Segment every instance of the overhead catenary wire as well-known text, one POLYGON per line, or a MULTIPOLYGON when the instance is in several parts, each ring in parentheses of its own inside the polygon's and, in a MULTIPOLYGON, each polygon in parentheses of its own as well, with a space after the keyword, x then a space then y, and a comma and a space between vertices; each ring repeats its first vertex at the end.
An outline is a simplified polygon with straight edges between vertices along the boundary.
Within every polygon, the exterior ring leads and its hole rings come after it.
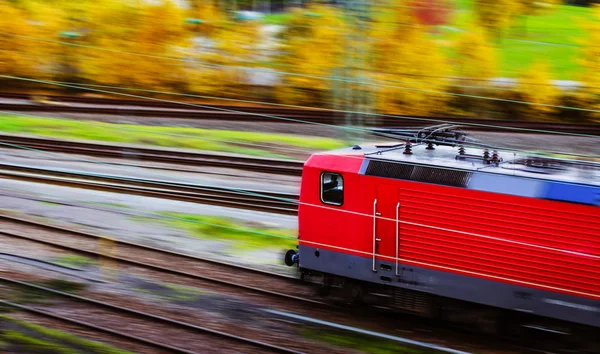
MULTIPOLYGON (((595 256, 584 253, 567 250, 558 249, 550 247, 527 243, 511 240, 472 233, 455 230, 446 229, 428 225, 403 221, 403 223, 415 226, 421 226, 426 228, 430 228, 449 231, 467 235, 481 237, 511 243, 515 243, 543 249, 552 250, 578 255, 597 257, 595 256)), ((259 196, 292 203, 296 203, 299 205, 303 205, 334 210, 341 212, 345 212, 357 215, 372 217, 372 215, 363 213, 346 210, 342 210, 322 205, 298 201, 272 196, 265 195, 260 193, 256 193, 229 187, 221 187, 237 193, 249 195, 259 196)), ((0 143, 2 145, 22 148, 27 150, 38 151, 47 154, 66 156, 73 159, 86 160, 79 158, 73 157, 66 154, 52 152, 5 143, 0 143)), ((397 163, 404 163, 412 165, 417 165, 419 164, 401 161, 390 161, 397 163)), ((451 170, 461 170, 456 168, 442 167, 440 168, 451 170)), ((190 183, 188 179, 176 179, 183 181, 190 183)), ((358 157, 346 156, 345 158, 361 158, 363 157, 358 157)), ((133 179, 131 178, 123 177, 124 180, 133 179)), ((396 220, 386 218, 380 218, 394 221, 396 220)), ((90 161, 93 163, 99 163, 96 161, 90 161)), ((193 180, 191 183, 195 183, 193 180)))
MULTIPOLYGON (((21 149, 40 152, 46 154, 62 156, 75 161, 90 162, 89 163, 110 165, 110 164, 82 158, 78 157, 75 157, 65 153, 60 153, 38 149, 11 143, 0 142, 0 145, 21 149)), ((212 186, 215 187, 224 188, 237 193, 252 195, 288 202, 296 202, 287 199, 255 193, 233 188, 218 186, 212 186)), ((406 164, 416 166, 420 166, 420 164, 407 161, 393 161, 392 159, 391 163, 402 164, 406 164)), ((178 178, 174 180, 177 181, 194 184, 197 182, 183 178, 178 178)), ((440 166, 441 169, 456 171, 463 171, 462 169, 444 166, 440 166)), ((540 155, 540 154, 525 152, 521 150, 512 149, 513 152, 523 152, 530 155, 540 155)), ((358 159, 363 159, 363 157, 350 155, 343 158, 358 159)), ((467 147, 471 146, 468 140, 461 146, 467 147)), ((160 178, 163 176, 155 173, 153 174, 160 178)), ((335 155, 330 153, 325 152, 321 154, 328 154, 335 155)), ((125 177, 123 178, 126 180, 129 178, 125 177)), ((480 146, 476 146, 474 147, 480 148, 480 146)), ((437 141, 433 140, 434 144, 437 141)), ((200 137, 190 136, 196 138, 200 137)), ((524 177, 529 179, 528 177, 524 177)))
MULTIPOLYGON (((517 84, 533 86, 554 87, 561 87, 555 83, 531 82, 523 81, 519 78, 508 77, 486 78, 475 78, 446 75, 438 75, 420 74, 404 72, 394 72, 392 75, 410 77, 416 77, 436 79, 448 80, 448 86, 452 88, 474 89, 494 91, 509 91, 514 90, 517 84), (475 85, 463 84, 459 82, 481 82, 486 84, 475 85)), ((220 68, 231 68, 237 70, 245 70, 268 74, 275 74, 285 76, 304 76, 306 75, 287 71, 274 70, 259 66, 236 66, 225 64, 219 64, 199 62, 186 60, 182 63, 172 64, 167 64, 176 67, 185 67, 186 64, 192 64, 203 67, 220 68)), ((92 58, 83 56, 72 56, 56 54, 50 54, 49 56, 69 59, 86 60, 93 60, 92 58)), ((595 89, 600 87, 584 85, 586 83, 575 82, 578 89, 595 89)), ((311 78, 317 78, 329 81, 337 81, 334 76, 326 76, 312 75, 311 78)), ((407 83, 407 81, 387 79, 377 79, 378 82, 399 83, 407 83)), ((110 87, 110 85, 77 83, 78 82, 64 82, 66 83, 77 84, 83 86, 103 86, 110 87)), ((576 91, 571 94, 580 95, 586 94, 576 91)), ((348 83, 363 83, 353 80, 349 80, 348 83)), ((0 52, 10 50, 0 49, 0 52)), ((568 80, 553 80, 556 81, 570 81, 568 80)))
MULTIPOLYGON (((228 140, 222 139, 215 139, 202 136, 185 134, 154 131, 141 128, 122 126, 116 126, 112 124, 92 121, 88 121, 84 124, 117 130, 122 130, 136 132, 141 132, 159 135, 217 142, 234 144, 260 148, 272 148, 272 146, 263 144, 228 140)), ((594 158, 596 155, 591 155, 569 152, 548 150, 541 153, 540 152, 530 151, 497 145, 498 146, 486 146, 500 150, 521 152, 536 156, 545 156, 548 154, 557 154, 569 156, 588 158, 594 158)), ((24 117, 41 118, 63 122, 71 122, 68 118, 46 117, 39 115, 35 115, 6 111, 0 111, 0 113, 24 117)), ((362 128, 363 132, 369 133, 386 138, 392 139, 396 141, 399 140, 399 136, 392 133, 382 133, 374 132, 370 129, 362 128)), ((306 154, 314 151, 298 148, 278 147, 279 150, 289 151, 306 154)), ((460 143, 465 147, 470 147, 481 148, 482 144, 472 140, 468 140, 460 143)), ((322 123, 322 124, 333 128, 341 128, 340 126, 322 123)), ((299 120, 304 123, 313 123, 303 120, 299 120)), ((438 143, 434 140, 429 140, 434 143, 438 143)))
MULTIPOLYGON (((600 256, 588 253, 546 246, 528 242, 513 240, 495 236, 491 236, 478 233, 469 232, 419 223, 400 220, 400 224, 427 228, 439 231, 449 232, 469 236, 490 240, 537 249, 542 250, 556 252, 570 255, 596 259, 600 259, 600 256)), ((336 208, 329 206, 297 201, 292 201, 292 202, 309 207, 314 207, 344 213, 348 213, 353 215, 372 218, 374 215, 360 212, 336 208)), ((390 218, 378 216, 377 218, 381 220, 387 220, 396 222, 397 220, 390 218)), ((318 243, 318 245, 334 248, 341 248, 330 244, 318 243)), ((379 254, 378 257, 396 259, 392 257, 379 254)), ((412 262, 412 260, 408 259, 397 258, 400 261, 407 261, 412 262)), ((317 244, 316 242, 308 241, 302 241, 308 243, 317 244)), ((350 250, 355 252, 364 253, 363 251, 357 250, 350 250)), ((283 198, 272 197, 276 199, 281 199, 283 198)), ((58 153, 49 152, 53 154, 60 154, 58 153)))
MULTIPOLYGON (((223 110, 230 112, 242 114, 246 114, 290 121, 297 123, 314 124, 321 126, 327 126, 339 129, 348 129, 370 133, 372 133, 370 129, 351 127, 347 127, 315 122, 309 122, 304 120, 281 117, 259 113, 251 113, 230 109, 218 108, 210 106, 200 105, 168 100, 158 99, 145 96, 125 94, 111 91, 88 89, 86 90, 99 91, 105 93, 129 96, 139 98, 171 103, 186 105, 197 106, 210 109, 223 110)), ((498 126, 472 123, 465 123, 456 121, 411 117, 400 117, 408 119, 440 123, 494 127, 498 126)), ((120 127, 116 129, 135 131, 141 131, 155 134, 200 139, 198 136, 160 132, 155 132, 142 129, 120 127)), ((512 130, 522 130, 530 132, 538 132, 577 136, 591 137, 596 138, 596 136, 590 135, 559 132, 552 132, 541 130, 523 128, 501 127, 512 130)), ((525 151, 521 149, 517 149, 505 148, 498 146, 499 149, 525 152, 531 154, 535 153, 525 151)), ((378 134, 378 135, 398 140, 396 135, 386 134, 378 134)), ((290 151, 296 151, 306 153, 306 150, 287 148, 281 148, 290 151)), ((269 147, 261 144, 251 143, 241 143, 249 146, 254 145, 254 146, 269 147)), ((557 153, 567 155, 578 155, 572 153, 554 151, 550 153, 557 153)), ((91 122, 87 124, 100 125, 104 127, 112 127, 109 125, 91 122)), ((213 139, 213 141, 219 141, 229 143, 239 143, 225 140, 213 139)), ((379 116, 399 118, 398 116, 394 116, 373 114, 379 116)), ((6 113, 28 116, 28 115, 8 112, 6 113)), ((579 155, 581 157, 593 157, 586 155, 579 155)), ((212 140, 209 138, 201 138, 205 140, 212 140)), ((50 118, 52 119, 61 120, 60 118, 50 118)), ((74 85, 66 85, 61 85, 71 87, 74 85)), ((46 82, 50 84, 54 84, 54 82, 46 82)), ((464 146, 468 146, 466 141, 464 146)))
MULTIPOLYGON (((534 244, 526 242, 506 239, 497 237, 462 231, 412 222, 404 221, 399 221, 407 225, 417 226, 434 229, 440 231, 446 231, 451 232, 488 239, 537 248, 575 255, 590 257, 596 259, 600 259, 600 256, 577 251, 568 250, 552 247, 534 244)), ((258 196, 307 206, 347 213, 354 215, 368 217, 374 217, 370 214, 336 208, 329 206, 299 201, 256 193, 229 187, 223 187, 219 187, 243 194, 258 196)), ((24 147, 20 147, 24 149, 41 152, 48 154, 65 156, 65 154, 24 147)), ((394 219, 383 217, 377 217, 382 220, 397 221, 394 219)), ((72 158, 95 163, 101 163, 96 161, 92 161, 79 158, 72 158)), ((135 178, 119 177, 124 180, 136 180, 135 178)), ((97 176, 97 174, 91 173, 82 173, 91 176, 97 176)), ((177 178, 176 180, 188 182, 189 180, 177 178)), ((2 145, 16 145, 12 144, 0 143, 2 145)), ((446 169, 451 170, 454 168, 447 168, 446 169)))
MULTIPOLYGON (((125 130, 138 132, 142 132, 160 135, 185 138, 218 142, 262 148, 272 148, 272 146, 263 144, 240 141, 234 141, 222 139, 215 139, 201 136, 163 132, 159 132, 136 128, 124 127, 125 126, 115 127, 112 124, 92 121, 87 121, 86 124, 101 127, 118 130, 125 130)), ((64 118, 50 117, 46 117, 38 115, 32 115, 7 111, 0 111, 1 114, 14 115, 23 117, 40 118, 64 122, 71 120, 64 118)), ((302 153, 308 153, 312 152, 311 150, 299 148, 290 148, 282 146, 276 149, 302 153)))
MULTIPOLYGON (((61 83, 54 81, 41 80, 9 75, 0 75, 0 78, 13 79, 18 80, 72 88, 76 88, 94 92, 104 93, 121 96, 137 98, 154 101, 172 103, 218 111, 270 118, 275 119, 298 123, 337 127, 339 129, 358 131, 364 131, 364 129, 346 126, 337 126, 324 123, 314 122, 308 122, 303 120, 253 112, 245 112, 228 108, 185 102, 175 101, 145 96, 126 93, 110 91, 61 83)), ((338 112, 363 114, 376 117, 389 117, 395 119, 402 119, 423 122, 428 122, 452 124, 458 124, 466 126, 485 127, 492 127, 496 129, 500 129, 514 131, 520 131, 534 133, 544 133, 562 135, 586 137, 591 137, 595 138, 596 136, 588 134, 560 132, 537 129, 510 127, 490 124, 472 123, 443 119, 416 117, 390 115, 366 112, 358 112, 342 110, 334 110, 338 112)), ((600 110, 589 110, 595 112, 600 112, 600 110)), ((544 106, 553 106, 551 105, 541 105, 544 106)))
MULTIPOLYGON (((74 161, 89 162, 94 164, 109 165, 111 164, 72 156, 65 153, 52 152, 11 143, 0 142, 0 145, 32 151, 40 152, 44 154, 55 155, 62 156, 74 161)), ((296 201, 284 198, 273 196, 265 195, 261 193, 257 193, 230 187, 214 186, 208 185, 208 187, 217 187, 229 190, 236 193, 262 197, 287 202, 297 203, 296 201)), ((410 165, 413 166, 421 166, 421 164, 408 161, 399 161, 389 160, 390 163, 410 165)), ((183 178, 177 178, 172 181, 196 184, 195 181, 183 178)), ((462 169, 453 167, 439 166, 440 169, 452 171, 463 171, 462 169)), ((342 158, 355 159, 363 159, 363 157, 350 155, 346 156, 342 158)), ((161 174, 149 172, 150 175, 155 175, 159 178, 163 177, 161 174)), ((124 180, 135 180, 135 178, 121 177, 124 180)), ((462 146, 468 147, 470 142, 466 142, 462 146)), ((336 156, 340 156, 325 152, 321 154, 328 154, 336 156)), ((529 177, 523 177, 527 179, 533 179, 529 177)))
MULTIPOLYGON (((224 143, 241 144, 253 147, 262 148, 272 148, 272 146, 256 143, 242 142, 220 139, 215 139, 193 135, 153 131, 133 127, 115 126, 114 124, 89 121, 84 124, 111 129, 118 131, 126 130, 127 131, 141 132, 160 135, 201 140, 205 140, 224 143)), ((548 151, 544 153, 539 153, 517 149, 512 149, 507 147, 495 146, 496 149, 503 150, 520 152, 536 156, 544 156, 547 154, 560 154, 570 156, 589 158, 593 158, 593 155, 578 154, 574 153, 555 151, 548 151)), ((1 114, 14 115, 22 117, 41 118, 63 122, 67 122, 72 121, 65 118, 47 117, 7 111, 0 111, 1 114)), ((48 153, 53 153, 37 149, 10 143, 0 142, 1 145, 48 153)), ((278 149, 306 154, 314 152, 310 150, 297 148, 278 147, 278 149)), ((461 143, 462 146, 467 147, 481 148, 481 144, 468 140, 461 143)), ((399 136, 392 134, 380 134, 377 135, 397 141, 399 136)), ((96 163, 92 160, 74 158, 64 153, 64 156, 69 156, 69 158, 84 162, 89 162, 96 163)), ((434 143, 443 143, 434 139, 428 139, 434 143)), ((321 154, 327 154, 327 152, 321 152, 321 154)), ((359 158, 352 156, 347 156, 353 158, 359 158)), ((368 132, 372 131, 364 129, 368 132)))
MULTIPOLYGON (((169 136, 226 143, 239 144, 257 148, 272 148, 272 146, 262 144, 246 142, 240 142, 221 139, 214 139, 192 135, 152 131, 130 127, 115 126, 109 123, 101 123, 90 121, 85 124, 111 129, 118 131, 124 130, 138 132, 143 132, 152 134, 169 136)), ((539 152, 500 146, 485 145, 473 140, 467 140, 461 143, 461 147, 486 148, 523 153, 530 156, 545 157, 549 154, 591 159, 596 157, 596 155, 591 155, 559 151, 547 151, 539 152)), ((38 115, 34 115, 5 111, 0 111, 0 113, 24 117, 41 118, 63 122, 71 120, 65 118, 47 117, 42 117, 38 115)), ((296 148, 278 147, 278 149, 305 154, 313 153, 313 151, 304 149, 296 148)), ((28 149, 34 151, 46 152, 45 151, 9 143, 0 142, 0 144, 11 147, 28 149)), ((398 137, 392 134, 376 134, 380 136, 398 141, 398 137)), ((443 142, 433 139, 427 139, 435 144, 443 142)), ((82 159, 78 161, 95 163, 93 160, 82 159)), ((356 156, 346 156, 349 158, 361 158, 356 156)), ((393 163, 404 163, 406 162, 390 161, 393 163)), ((326 152, 320 152, 320 154, 329 154, 326 152)), ((398 149, 398 147, 394 147, 392 150, 398 149)))

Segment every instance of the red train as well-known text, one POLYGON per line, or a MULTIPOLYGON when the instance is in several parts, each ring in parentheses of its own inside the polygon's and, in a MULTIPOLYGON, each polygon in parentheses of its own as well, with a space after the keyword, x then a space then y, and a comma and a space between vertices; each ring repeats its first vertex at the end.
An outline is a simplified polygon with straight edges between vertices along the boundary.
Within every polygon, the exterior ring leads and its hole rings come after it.
MULTIPOLYGON (((596 327, 600 327, 600 164, 570 160, 527 157, 511 151, 499 152, 482 148, 464 147, 456 138, 428 133, 427 138, 394 146, 359 146, 311 156, 304 166, 300 196, 298 250, 289 250, 285 259, 288 265, 297 264, 302 275, 320 275, 326 285, 336 284, 348 291, 354 299, 360 300, 368 294, 385 299, 388 306, 430 314, 448 303, 473 305, 488 309, 507 309, 514 314, 531 314, 596 327)), ((453 136, 454 131, 440 130, 453 136)))

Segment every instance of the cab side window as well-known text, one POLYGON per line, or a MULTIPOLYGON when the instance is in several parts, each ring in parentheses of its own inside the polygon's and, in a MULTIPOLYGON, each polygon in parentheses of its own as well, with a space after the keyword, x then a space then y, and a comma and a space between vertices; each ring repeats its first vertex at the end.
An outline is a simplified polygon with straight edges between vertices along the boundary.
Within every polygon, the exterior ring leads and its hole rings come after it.
POLYGON ((337 173, 323 172, 321 175, 321 201, 326 204, 338 205, 342 205, 344 200, 344 192, 343 179, 341 175, 337 173))

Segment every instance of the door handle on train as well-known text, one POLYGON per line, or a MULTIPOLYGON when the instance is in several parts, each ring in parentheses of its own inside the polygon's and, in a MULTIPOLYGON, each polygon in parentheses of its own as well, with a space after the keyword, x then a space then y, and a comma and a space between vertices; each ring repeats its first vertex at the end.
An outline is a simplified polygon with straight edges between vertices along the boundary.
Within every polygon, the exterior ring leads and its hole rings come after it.
POLYGON ((375 241, 379 242, 382 240, 380 238, 376 238, 375 241))
POLYGON ((375 215, 377 216, 381 216, 381 213, 380 212, 376 212, 375 215))

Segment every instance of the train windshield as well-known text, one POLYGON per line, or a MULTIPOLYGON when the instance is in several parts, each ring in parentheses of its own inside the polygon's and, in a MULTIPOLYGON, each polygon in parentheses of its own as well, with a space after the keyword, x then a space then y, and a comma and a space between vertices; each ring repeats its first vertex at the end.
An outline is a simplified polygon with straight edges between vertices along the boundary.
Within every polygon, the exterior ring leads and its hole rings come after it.
POLYGON ((321 176, 321 201, 326 204, 338 205, 342 205, 344 197, 343 190, 343 179, 341 175, 337 173, 324 172, 321 176))

